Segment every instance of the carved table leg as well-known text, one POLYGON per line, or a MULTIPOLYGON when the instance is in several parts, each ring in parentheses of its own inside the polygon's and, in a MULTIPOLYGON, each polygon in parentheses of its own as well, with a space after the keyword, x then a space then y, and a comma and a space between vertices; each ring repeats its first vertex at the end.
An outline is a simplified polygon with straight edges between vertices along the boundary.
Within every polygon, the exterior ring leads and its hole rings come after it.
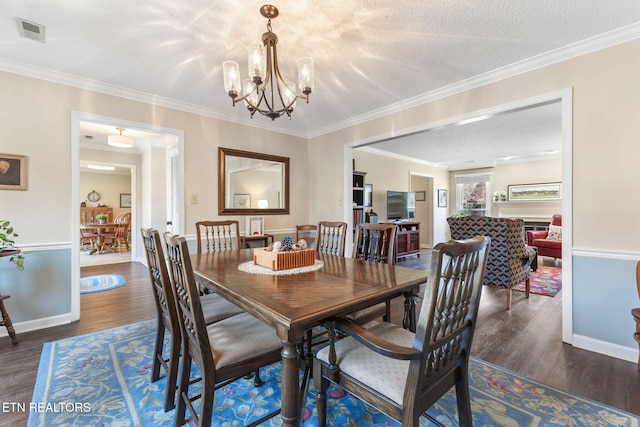
POLYGON ((8 299, 10 296, 4 296, 0 295, 0 310, 2 317, 2 321, 0 322, 0 326, 6 326, 8 333, 11 338, 13 346, 14 344, 15 346, 18 342, 15 331, 12 324, 10 317, 4 305, 4 299, 8 299))
POLYGON ((283 341, 282 358, 282 400, 281 417, 283 421, 283 426, 292 427, 298 427, 300 424, 298 407, 299 369, 299 360, 298 347, 296 342, 283 341))

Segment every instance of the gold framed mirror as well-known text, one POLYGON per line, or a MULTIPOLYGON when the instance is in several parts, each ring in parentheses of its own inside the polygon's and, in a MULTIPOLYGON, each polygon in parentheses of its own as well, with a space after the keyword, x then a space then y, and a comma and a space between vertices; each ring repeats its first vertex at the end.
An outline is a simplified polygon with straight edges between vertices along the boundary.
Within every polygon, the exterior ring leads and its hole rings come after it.
POLYGON ((223 215, 266 215, 289 214, 289 158, 265 154, 219 147, 218 152, 218 214, 223 215))

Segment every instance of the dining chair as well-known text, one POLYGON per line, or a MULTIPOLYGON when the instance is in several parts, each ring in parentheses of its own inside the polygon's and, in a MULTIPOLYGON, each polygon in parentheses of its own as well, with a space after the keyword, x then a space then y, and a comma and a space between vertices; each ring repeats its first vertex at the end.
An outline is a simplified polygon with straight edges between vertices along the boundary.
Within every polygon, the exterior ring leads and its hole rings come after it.
POLYGON ((336 330, 349 336, 337 341, 332 339, 329 345, 318 352, 314 361, 313 380, 317 391, 316 398, 319 427, 326 426, 326 391, 330 382, 335 383, 396 420, 406 427, 418 427, 420 416, 455 385, 456 391, 459 426, 472 427, 472 419, 468 381, 468 364, 479 304, 490 238, 479 236, 469 240, 440 243, 433 249, 429 276, 415 334, 392 323, 383 322, 366 329, 346 319, 334 319, 328 323, 331 337, 336 330))
POLYGON ((239 228, 239 222, 235 220, 215 221, 210 221, 200 221, 196 222, 197 244, 197 253, 210 252, 216 252, 241 249, 245 247, 244 240, 240 235, 239 228))
POLYGON ((336 222, 322 221, 318 223, 315 247, 316 254, 327 254, 339 256, 345 256, 345 245, 347 228, 348 226, 346 222, 336 222))
POLYGON ((80 232, 81 237, 80 242, 81 250, 90 250, 95 248, 97 244, 97 240, 98 236, 96 229, 82 228, 81 227, 80 232))
MULTIPOLYGON (((166 233, 165 238, 167 246, 170 279, 177 305, 180 321, 183 350, 178 389, 178 402, 176 412, 176 426, 183 425, 186 421, 186 409, 198 426, 210 426, 212 420, 215 390, 265 366, 281 360, 282 343, 278 337, 274 328, 245 312, 208 325, 206 324, 200 302, 200 295, 191 263, 187 242, 183 237, 166 233), (193 361, 202 375, 202 389, 200 397, 200 410, 196 412, 192 404, 196 397, 188 395, 193 361)), ((277 414, 279 410, 263 417, 251 425, 257 425, 277 414)))
MULTIPOLYGON (((388 223, 386 224, 357 223, 352 257, 356 259, 372 262, 379 262, 389 264, 395 264, 395 238, 397 230, 397 225, 388 223)), ((387 301, 365 309, 360 310, 347 316, 351 320, 361 325, 380 317, 386 322, 390 321, 391 303, 389 299, 387 301)))
POLYGON ((315 247, 316 243, 317 229, 317 225, 307 224, 302 225, 296 225, 296 242, 303 240, 307 243, 307 248, 312 249, 315 247))
MULTIPOLYGON (((177 383, 178 366, 180 357, 181 337, 180 322, 168 272, 160 235, 156 229, 142 227, 141 232, 157 313, 157 324, 152 373, 152 383, 160 379, 160 367, 164 368, 167 374, 167 378, 164 407, 166 411, 175 408, 175 395, 177 383), (168 358, 163 357, 165 331, 169 331, 170 337, 168 358)), ((212 293, 201 300, 203 315, 207 325, 234 315, 243 312, 239 307, 212 293)))
POLYGON ((126 248, 126 251, 130 251, 129 238, 129 231, 131 219, 131 213, 127 213, 119 214, 116 218, 115 222, 117 225, 115 229, 115 232, 111 235, 109 243, 112 249, 116 249, 120 252, 123 246, 126 248))

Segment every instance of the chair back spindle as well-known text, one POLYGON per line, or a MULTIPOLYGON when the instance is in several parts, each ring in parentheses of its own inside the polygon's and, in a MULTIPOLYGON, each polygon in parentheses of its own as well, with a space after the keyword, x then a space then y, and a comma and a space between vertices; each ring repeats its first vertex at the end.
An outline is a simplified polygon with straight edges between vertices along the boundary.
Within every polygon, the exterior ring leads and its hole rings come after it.
POLYGON ((234 220, 226 221, 202 221, 196 222, 197 242, 197 253, 210 252, 219 252, 235 250, 244 248, 244 239, 240 236, 239 227, 239 222, 234 220))
POLYGON ((345 256, 345 246, 347 227, 347 222, 336 222, 322 221, 318 223, 317 230, 316 246, 315 247, 316 254, 326 254, 340 256, 345 256))

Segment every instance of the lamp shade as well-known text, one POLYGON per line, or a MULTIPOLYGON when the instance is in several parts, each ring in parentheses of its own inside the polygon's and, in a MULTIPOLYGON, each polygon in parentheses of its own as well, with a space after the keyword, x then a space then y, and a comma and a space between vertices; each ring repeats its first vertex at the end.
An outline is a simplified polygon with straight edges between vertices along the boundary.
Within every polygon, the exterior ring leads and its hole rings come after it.
POLYGON ((132 137, 121 135, 108 135, 108 145, 116 147, 126 148, 130 148, 134 146, 134 141, 132 137))
POLYGON ((303 57, 297 60, 298 70, 298 81, 300 90, 304 93, 307 94, 311 93, 314 86, 314 68, 313 59, 309 57, 303 57))
POLYGON ((257 207, 261 209, 265 209, 268 208, 268 200, 258 200, 257 205, 257 207))
POLYGON ((126 129, 118 127, 120 128, 115 128, 119 131, 119 135, 108 135, 107 141, 108 145, 116 147, 127 148, 132 148, 134 144, 134 139, 131 137, 122 135, 122 132, 126 129))

